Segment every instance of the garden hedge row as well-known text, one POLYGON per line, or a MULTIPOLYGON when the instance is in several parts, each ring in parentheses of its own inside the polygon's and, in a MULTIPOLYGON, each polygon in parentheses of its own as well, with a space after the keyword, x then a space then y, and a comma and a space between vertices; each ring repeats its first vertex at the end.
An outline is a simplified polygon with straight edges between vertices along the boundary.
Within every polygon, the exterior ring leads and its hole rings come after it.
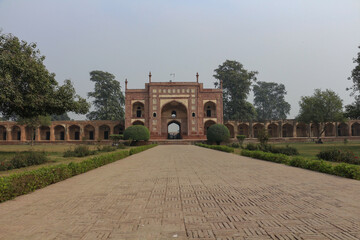
POLYGON ((194 145, 198 146, 203 147, 216 150, 227 152, 229 153, 234 152, 234 148, 228 147, 229 146, 219 145, 211 145, 198 143, 194 145))
POLYGON ((360 180, 360 166, 352 165, 353 164, 342 163, 335 165, 325 161, 308 159, 303 157, 291 157, 281 154, 277 154, 259 151, 242 150, 241 155, 254 158, 285 164, 291 166, 298 167, 306 169, 320 172, 334 175, 353 179, 360 180))
POLYGON ((128 151, 116 152, 93 157, 77 163, 72 162, 68 164, 61 164, 54 166, 43 167, 32 171, 27 171, 22 173, 14 174, 8 176, 0 177, 0 202, 2 202, 47 186, 54 183, 64 180, 71 177, 88 171, 129 156, 156 146, 156 143, 155 144, 149 145, 132 148, 128 151))

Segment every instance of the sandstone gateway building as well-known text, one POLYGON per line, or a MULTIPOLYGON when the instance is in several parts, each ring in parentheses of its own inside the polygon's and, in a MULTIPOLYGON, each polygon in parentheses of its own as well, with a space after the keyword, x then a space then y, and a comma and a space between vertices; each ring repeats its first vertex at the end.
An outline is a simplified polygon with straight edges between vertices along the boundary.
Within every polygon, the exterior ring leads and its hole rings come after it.
POLYGON ((127 80, 125 83, 125 94, 126 98, 125 107, 125 128, 129 126, 138 124, 146 126, 150 131, 151 139, 167 139, 169 136, 169 125, 174 124, 178 125, 179 129, 179 138, 186 139, 202 139, 205 137, 207 128, 213 124, 218 123, 223 123, 223 102, 222 89, 207 89, 203 87, 203 84, 198 81, 200 75, 196 74, 196 82, 151 82, 151 72, 149 75, 149 83, 146 83, 144 89, 127 89, 127 80))
MULTIPOLYGON (((306 141, 317 136, 318 126, 312 123, 308 124, 302 123, 295 120, 281 120, 262 122, 251 122, 229 121, 223 122, 223 110, 222 89, 205 89, 200 81, 197 73, 195 82, 152 82, 150 73, 149 80, 144 89, 129 89, 125 80, 125 122, 115 121, 53 121, 50 126, 42 126, 35 131, 34 141, 47 143, 74 142, 85 142, 108 141, 111 134, 121 134, 126 127, 139 124, 147 127, 150 131, 152 140, 168 139, 169 135, 169 125, 178 125, 179 131, 178 138, 187 139, 206 139, 206 131, 213 123, 224 123, 229 130, 232 138, 239 134, 244 135, 248 138, 256 138, 259 130, 266 129, 272 139, 282 141, 306 141)), ((360 120, 347 120, 343 122, 332 122, 326 123, 326 130, 321 137, 325 140, 335 140, 341 138, 360 139, 360 120)), ((0 144, 14 144, 31 141, 32 129, 11 121, 0 121, 0 144)))

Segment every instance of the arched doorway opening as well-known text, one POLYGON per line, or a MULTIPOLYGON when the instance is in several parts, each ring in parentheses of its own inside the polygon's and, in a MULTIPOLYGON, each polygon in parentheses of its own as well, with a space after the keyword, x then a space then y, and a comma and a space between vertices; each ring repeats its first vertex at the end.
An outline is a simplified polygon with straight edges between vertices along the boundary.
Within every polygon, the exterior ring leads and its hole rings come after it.
POLYGON ((216 104, 213 102, 209 101, 204 104, 204 117, 207 118, 212 118, 216 117, 216 104))
POLYGON ((140 125, 144 126, 144 122, 143 122, 139 120, 135 121, 131 124, 134 125, 140 125))
POLYGON ((21 139, 21 130, 19 126, 13 126, 11 132, 12 136, 12 140, 20 141, 21 139))
POLYGON ((181 129, 181 124, 179 122, 175 121, 170 121, 168 124, 168 139, 181 139, 181 133, 180 135, 181 129))
POLYGON ((277 138, 278 136, 278 128, 277 124, 273 123, 268 125, 268 129, 267 129, 269 137, 272 138, 277 138))
POLYGON ((65 139, 65 130, 64 126, 58 125, 57 126, 56 125, 54 129, 55 133, 55 140, 59 140, 64 141, 65 139))
POLYGON ((0 125, 0 140, 4 140, 4 142, 7 138, 7 132, 5 127, 0 125))
MULTIPOLYGON (((174 100, 166 104, 162 107, 161 114, 161 135, 165 137, 169 138, 170 134, 169 130, 174 131, 172 130, 176 130, 176 126, 175 125, 171 125, 173 123, 177 124, 179 128, 179 132, 176 138, 174 139, 180 139, 187 135, 188 133, 188 115, 187 117, 188 112, 186 106, 183 104, 174 100), (170 129, 170 124, 171 126, 172 128, 170 129)), ((172 135, 175 132, 172 132, 171 137, 172 135)))
POLYGON ((245 135, 247 139, 249 136, 249 126, 246 124, 240 124, 238 127, 238 134, 241 135, 245 135))
POLYGON ((283 125, 282 128, 282 136, 285 137, 293 137, 293 125, 292 125, 288 123, 287 123, 283 125))
POLYGON ((233 125, 229 124, 225 124, 225 125, 228 129, 230 133, 230 138, 235 138, 234 128, 233 125))

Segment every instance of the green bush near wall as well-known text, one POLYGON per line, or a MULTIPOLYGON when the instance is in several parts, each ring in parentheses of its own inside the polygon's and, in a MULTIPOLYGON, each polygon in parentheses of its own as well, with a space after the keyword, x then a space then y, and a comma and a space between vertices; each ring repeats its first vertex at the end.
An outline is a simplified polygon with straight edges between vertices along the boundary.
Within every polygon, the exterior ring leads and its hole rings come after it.
POLYGON ((198 143, 194 145, 207 148, 221 151, 226 152, 230 152, 228 153, 234 152, 234 148, 229 147, 224 145, 211 145, 198 143))
POLYGON ((156 146, 156 144, 155 144, 132 148, 128 151, 123 151, 111 153, 93 157, 77 163, 72 162, 68 164, 63 164, 45 167, 34 170, 8 176, 0 177, 0 202, 2 202, 47 186, 54 183, 64 180, 71 177, 88 171, 129 156, 156 146))
POLYGON ((339 176, 353 179, 360 180, 360 166, 344 163, 342 163, 335 165, 325 161, 319 160, 314 160, 296 156, 297 157, 290 157, 282 154, 266 153, 268 152, 256 151, 242 150, 241 155, 254 158, 285 164, 291 166, 298 167, 319 172, 335 175, 339 176))

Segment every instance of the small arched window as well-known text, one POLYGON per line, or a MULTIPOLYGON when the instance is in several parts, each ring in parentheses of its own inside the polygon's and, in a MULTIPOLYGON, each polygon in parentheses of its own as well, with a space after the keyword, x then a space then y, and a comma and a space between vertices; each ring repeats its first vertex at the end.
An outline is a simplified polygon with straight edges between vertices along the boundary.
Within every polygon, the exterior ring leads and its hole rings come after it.
POLYGON ((171 113, 171 117, 174 118, 176 117, 176 111, 172 111, 171 113))
POLYGON ((195 113, 193 111, 192 116, 193 117, 195 117, 195 113))
POLYGON ((155 118, 157 116, 155 112, 154 111, 153 116, 155 118))

